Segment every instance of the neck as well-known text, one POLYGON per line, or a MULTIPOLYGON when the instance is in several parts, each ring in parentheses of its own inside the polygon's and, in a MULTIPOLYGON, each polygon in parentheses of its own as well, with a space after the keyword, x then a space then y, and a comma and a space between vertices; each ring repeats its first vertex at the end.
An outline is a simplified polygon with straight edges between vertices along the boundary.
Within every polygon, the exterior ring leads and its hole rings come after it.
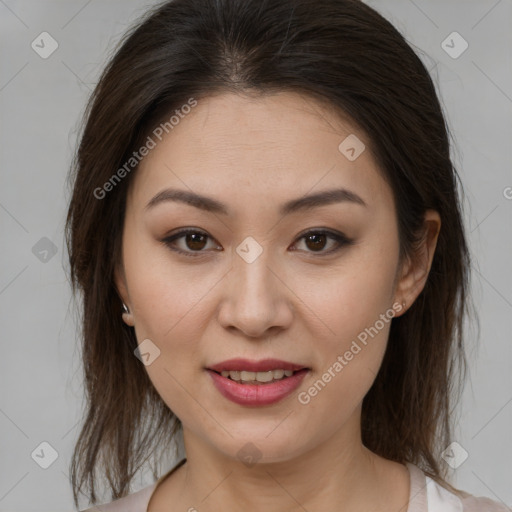
POLYGON ((320 444, 316 443, 295 456, 285 460, 271 461, 263 458, 255 464, 250 466, 240 460, 235 455, 231 457, 213 448, 189 430, 184 429, 184 440, 187 457, 180 486, 182 493, 179 500, 183 510, 192 510, 196 507, 203 512, 223 511, 230 512, 245 507, 249 510, 289 511, 302 510, 337 510, 343 503, 343 509, 352 511, 387 510, 383 505, 383 495, 387 498, 395 494, 389 504, 405 512, 409 493, 407 469, 403 466, 383 459, 364 447, 360 438, 359 423, 355 423, 337 432, 320 444), (401 487, 397 485, 397 481, 402 482, 401 487), (390 489, 393 483, 396 490, 390 489))

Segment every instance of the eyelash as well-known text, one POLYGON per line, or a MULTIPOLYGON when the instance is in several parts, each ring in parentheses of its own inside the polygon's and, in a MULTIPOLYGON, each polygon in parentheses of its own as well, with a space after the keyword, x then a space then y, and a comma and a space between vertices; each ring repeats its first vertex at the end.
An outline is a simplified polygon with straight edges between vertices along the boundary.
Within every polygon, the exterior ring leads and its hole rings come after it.
MULTIPOLYGON (((319 229, 317 230, 310 230, 300 235, 297 239, 297 242, 305 238, 309 235, 326 235, 338 243, 338 247, 324 252, 322 251, 318 253, 321 256, 326 256, 341 250, 342 248, 353 244, 354 240, 348 238, 343 234, 328 230, 319 229)), ((202 256, 205 251, 186 251, 179 249, 172 245, 172 243, 188 234, 198 234, 206 236, 210 240, 214 240, 208 234, 200 230, 188 228, 180 231, 170 236, 163 239, 162 242, 170 249, 185 256, 194 258, 202 256)), ((313 251, 306 251, 314 254, 316 253, 313 251)))

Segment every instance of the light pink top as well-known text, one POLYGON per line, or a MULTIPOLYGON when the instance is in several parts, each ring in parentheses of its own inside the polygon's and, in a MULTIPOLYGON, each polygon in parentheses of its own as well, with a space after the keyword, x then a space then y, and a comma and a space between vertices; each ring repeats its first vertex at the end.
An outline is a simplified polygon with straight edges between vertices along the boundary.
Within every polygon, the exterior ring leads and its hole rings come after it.
MULTIPOLYGON (((465 493, 461 496, 456 495, 435 482, 415 465, 408 463, 406 465, 409 470, 410 478, 410 491, 408 508, 406 512, 512 512, 511 508, 485 497, 476 497, 465 493)), ((186 462, 184 458, 174 467, 161 477, 155 483, 127 496, 107 504, 94 506, 80 512, 146 512, 150 500, 158 485, 176 469, 186 462)))

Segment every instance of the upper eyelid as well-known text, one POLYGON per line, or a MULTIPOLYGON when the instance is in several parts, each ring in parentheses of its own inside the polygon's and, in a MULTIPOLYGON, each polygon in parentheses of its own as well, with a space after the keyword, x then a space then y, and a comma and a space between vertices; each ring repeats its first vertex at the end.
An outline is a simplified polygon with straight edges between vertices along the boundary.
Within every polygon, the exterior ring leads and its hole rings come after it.
MULTIPOLYGON (((317 228, 309 228, 303 231, 297 235, 296 239, 302 238, 308 234, 313 233, 317 234, 320 233, 324 233, 330 235, 334 237, 336 236, 346 238, 348 241, 349 237, 342 232, 328 228, 324 228, 321 227, 317 228)), ((206 236, 210 239, 215 241, 218 243, 216 239, 207 232, 201 229, 197 228, 183 228, 183 229, 171 234, 165 236, 163 240, 176 239, 191 233, 197 233, 206 236)))

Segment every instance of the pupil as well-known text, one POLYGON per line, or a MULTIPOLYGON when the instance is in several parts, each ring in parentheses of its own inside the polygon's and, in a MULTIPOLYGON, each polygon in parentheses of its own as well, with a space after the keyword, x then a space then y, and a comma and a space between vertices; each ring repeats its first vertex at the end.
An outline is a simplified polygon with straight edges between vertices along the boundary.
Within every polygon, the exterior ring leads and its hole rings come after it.
POLYGON ((313 234, 306 237, 306 243, 310 249, 321 249, 324 247, 325 243, 326 235, 324 234, 313 234), (312 246, 309 245, 309 242, 313 241, 313 239, 317 239, 315 243, 314 241, 312 246))
POLYGON ((191 249, 201 249, 205 246, 204 239, 202 242, 197 240, 201 238, 205 239, 205 235, 194 233, 191 234, 187 234, 187 246, 191 249), (199 244, 199 246, 195 245, 193 244, 199 244))

